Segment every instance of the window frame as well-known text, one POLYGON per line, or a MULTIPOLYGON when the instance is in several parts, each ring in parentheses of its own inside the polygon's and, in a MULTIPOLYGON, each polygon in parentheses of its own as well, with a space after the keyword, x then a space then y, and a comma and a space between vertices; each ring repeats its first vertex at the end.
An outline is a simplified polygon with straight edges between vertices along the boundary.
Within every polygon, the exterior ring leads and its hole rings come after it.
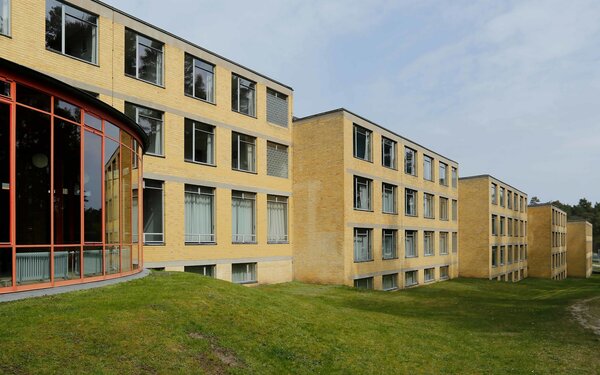
POLYGON ((285 128, 289 128, 289 104, 288 95, 280 92, 269 87, 266 87, 267 109, 267 122, 285 128), (277 99, 286 101, 286 123, 285 125, 269 120, 269 95, 277 99))
POLYGON ((366 128, 354 123, 353 126, 353 154, 354 158, 364 161, 373 163, 373 132, 366 128), (365 158, 361 158, 357 153, 357 134, 360 130, 364 130, 364 135, 367 139, 365 146, 368 145, 368 150, 365 150, 365 158))
POLYGON ((267 165, 267 175, 269 176, 281 178, 289 179, 289 169, 290 165, 289 160, 289 146, 274 142, 270 141, 267 141, 267 148, 266 146, 267 153, 266 157, 267 165), (269 149, 274 147, 275 150, 284 149, 285 149, 286 153, 287 160, 286 161, 287 166, 286 170, 286 174, 285 176, 281 176, 272 174, 269 173, 269 149))
POLYGON ((435 219, 435 197, 433 194, 427 193, 423 193, 423 209, 424 207, 423 217, 429 219, 435 219), (427 204, 429 201, 429 205, 427 204))
POLYGON ((372 194, 373 180, 363 177, 354 175, 354 210, 360 211, 371 212, 373 211, 373 198, 372 194), (358 202, 360 201, 359 196, 359 185, 363 186, 365 182, 367 187, 368 193, 368 208, 359 207, 358 202), (361 181, 358 180, 364 180, 361 185, 361 181))
POLYGON ((140 109, 145 109, 158 112, 162 115, 160 119, 147 115, 142 115, 142 117, 150 119, 156 121, 160 121, 161 124, 160 129, 160 153, 158 153, 147 151, 143 154, 146 155, 161 157, 165 157, 165 152, 164 148, 165 144, 165 118, 165 112, 144 106, 129 102, 125 102, 125 110, 127 113, 127 107, 132 106, 135 111, 135 116, 134 121, 139 124, 140 109))
POLYGON ((499 204, 498 203, 498 185, 492 182, 490 187, 490 191, 491 203, 495 205, 499 204))
POLYGON ((441 231, 443 232, 439 232, 439 254, 442 255, 448 255, 449 253, 449 239, 448 232, 441 231))
MULTIPOLYGON (((184 199, 186 194, 193 194, 211 196, 212 198, 212 205, 211 219, 212 233, 207 235, 212 236, 212 240, 208 241, 188 241, 187 236, 192 235, 185 233, 187 225, 185 220, 187 216, 185 213, 185 206, 184 207, 184 241, 186 245, 194 245, 215 244, 217 243, 216 236, 216 188, 207 186, 196 185, 192 184, 184 184, 184 199), (192 188, 196 188, 196 193, 187 189, 192 188), (212 193, 204 192, 205 188, 207 190, 212 190, 212 193)), ((183 204, 185 205, 185 199, 183 204)))
POLYGON ((248 116, 253 118, 257 118, 257 99, 256 90, 257 82, 256 82, 236 73, 232 72, 231 74, 232 80, 232 98, 235 90, 237 98, 237 108, 234 108, 234 103, 232 99, 231 103, 231 108, 233 112, 248 116), (240 86, 246 87, 249 90, 253 91, 253 100, 252 105, 253 113, 248 113, 241 111, 241 103, 240 99, 241 91, 240 86), (237 77, 237 87, 234 87, 233 83, 234 77, 237 77), (250 83, 247 85, 242 85, 240 80, 244 80, 250 83))
POLYGON ((439 184, 443 186, 449 186, 448 175, 448 164, 440 161, 438 163, 438 176, 439 184))
POLYGON ((252 210, 252 232, 250 235, 244 234, 233 234, 233 214, 231 219, 232 239, 232 244, 257 244, 257 194, 253 192, 242 191, 236 190, 231 190, 231 200, 232 204, 231 206, 233 209, 233 203, 234 199, 249 200, 253 201, 252 210), (245 236, 250 236, 250 241, 245 240, 245 236), (242 236, 242 241, 236 239, 240 237, 238 236, 242 236))
POLYGON ((498 267, 498 247, 497 245, 493 245, 491 248, 491 267, 494 268, 498 267))
POLYGON ((250 262, 246 263, 231 263, 231 277, 232 283, 239 284, 254 284, 258 283, 258 266, 257 262, 250 262), (236 266, 246 266, 246 269, 245 273, 253 276, 251 280, 235 281, 234 278, 234 273, 235 275, 234 268, 236 266), (251 267, 252 271, 248 271, 251 267))
POLYGON ((423 156, 423 179, 427 181, 434 182, 434 158, 431 157, 425 154, 423 156), (428 179, 426 163, 428 161, 429 163, 429 177, 428 179))
POLYGON ((255 174, 257 174, 257 159, 258 151, 257 142, 257 138, 255 137, 233 131, 232 132, 232 144, 234 138, 237 137, 236 147, 237 151, 237 166, 234 166, 233 147, 232 148, 232 155, 231 159, 232 163, 232 170, 237 171, 255 174), (254 159, 252 164, 253 166, 253 170, 246 170, 240 168, 241 162, 240 154, 241 156, 240 148, 240 144, 243 142, 249 144, 251 144, 246 141, 242 141, 240 136, 251 138, 253 139, 254 152, 253 155, 254 159))
POLYGON ((211 104, 216 104, 216 65, 209 62, 205 60, 188 53, 184 53, 184 95, 188 97, 192 98, 211 104), (198 68, 208 73, 212 74, 212 100, 201 98, 203 97, 196 96, 196 60, 204 64, 212 67, 212 72, 210 72, 202 67, 198 68), (188 62, 187 57, 191 58, 192 65, 191 70, 192 77, 191 81, 192 93, 188 93, 185 86, 185 81, 187 72, 186 65, 188 62))
POLYGON ((196 164, 211 166, 216 166, 216 127, 212 125, 186 118, 185 117, 184 122, 184 161, 196 164), (204 162, 195 160, 196 136, 196 125, 204 126, 212 129, 212 133, 202 129, 197 130, 212 136, 212 153, 211 157, 213 161, 212 163, 204 162), (186 141, 185 132, 185 128, 191 123, 192 129, 192 138, 191 142, 192 150, 192 159, 187 158, 186 155, 185 145, 186 141))
POLYGON ((417 243, 418 239, 418 231, 414 230, 405 230, 405 239, 404 243, 405 243, 404 249, 405 254, 405 258, 418 258, 418 245, 417 243), (413 250, 411 255, 409 255, 407 251, 408 249, 407 243, 410 237, 411 239, 412 237, 412 246, 413 250))
POLYGON ((449 266, 447 265, 443 266, 440 266, 439 269, 439 279, 441 280, 445 280, 449 279, 449 266), (445 275, 442 274, 442 270, 444 270, 445 275))
POLYGON ((267 194, 267 244, 289 244, 289 198, 285 196, 267 194), (282 202, 285 206, 285 239, 282 240, 278 239, 272 239, 269 232, 270 224, 269 203, 276 203, 281 204, 282 202))
POLYGON ((396 215, 398 214, 397 203, 398 201, 397 196, 397 192, 398 188, 396 185, 390 184, 383 182, 382 185, 382 213, 387 214, 392 214, 396 215), (393 210, 392 212, 388 211, 385 210, 385 205, 384 205, 386 189, 387 187, 387 193, 391 190, 393 202, 393 210))
POLYGON ((418 271, 416 270, 410 270, 404 272, 405 277, 404 278, 404 286, 406 287, 410 287, 414 286, 419 285, 418 276, 418 271), (414 280, 410 283, 408 283, 409 274, 412 275, 414 275, 415 276, 410 278, 414 280))
POLYGON ((458 186, 458 171, 456 167, 451 167, 451 172, 452 188, 457 188, 458 186))
POLYGON ((373 290, 374 288, 374 279, 371 275, 371 277, 359 278, 353 280, 353 282, 354 288, 358 289, 373 290), (359 284, 364 281, 366 283, 366 287, 363 287, 359 285, 359 284))
POLYGON ((414 149, 407 146, 405 146, 404 149, 404 173, 415 177, 418 175, 417 168, 417 150, 414 149), (408 154, 412 155, 412 160, 409 164, 408 160, 407 155, 408 154), (408 171, 409 167, 409 165, 412 170, 412 172, 408 171))
POLYGON ((159 234, 163 236, 161 241, 146 241, 145 221, 143 216, 142 218, 142 226, 143 242, 142 240, 144 246, 151 246, 162 245, 166 244, 165 233, 165 181, 160 180, 148 179, 144 178, 143 183, 142 190, 149 189, 157 190, 161 190, 162 210, 161 221, 162 233, 149 233, 147 234, 155 235, 159 234), (152 186, 148 188, 146 185, 147 181, 160 182, 161 186, 160 188, 152 186))
POLYGON ((435 268, 433 267, 429 267, 431 268, 425 268, 424 271, 424 282, 427 283, 433 282, 436 280, 435 277, 435 268), (428 277, 428 272, 430 275, 429 279, 428 277))
POLYGON ((382 258, 383 260, 387 260, 398 259, 397 242, 398 235, 397 237, 398 230, 394 229, 384 229, 386 228, 382 229, 382 258), (384 247, 386 242, 385 243, 386 236, 392 237, 391 238, 393 247, 391 256, 385 256, 386 252, 384 247))
POLYGON ((382 136, 381 138, 382 162, 382 166, 390 169, 397 170, 397 142, 389 138, 382 136), (386 145, 391 147, 391 151, 390 155, 391 161, 391 165, 385 165, 385 151, 386 145))
POLYGON ((443 221, 449 221, 449 208, 450 210, 449 203, 449 198, 439 196, 439 219, 443 221))
POLYGON ((452 208, 452 221, 458 221, 458 200, 454 199, 452 199, 451 206, 452 204, 451 210, 452 208))
POLYGON ((386 274, 382 275, 382 290, 385 291, 389 291, 396 290, 399 288, 398 285, 398 273, 389 273, 391 274, 386 274), (385 284, 384 280, 386 277, 391 278, 392 281, 393 279, 393 287, 389 288, 385 288, 384 286, 385 284))
POLYGON ((354 263, 359 263, 370 262, 374 261, 373 252, 373 243, 372 234, 373 230, 370 228, 361 228, 355 227, 353 233, 354 246, 353 247, 353 257, 354 263), (368 242, 368 248, 367 259, 358 259, 357 256, 357 247, 356 249, 357 238, 363 238, 366 237, 368 242), (363 231, 363 234, 358 232, 363 231))
POLYGON ((418 217, 418 191, 413 189, 405 188, 405 216, 416 217, 418 217), (412 194, 414 203, 413 202, 412 208, 413 206, 413 213, 408 212, 409 204, 409 200, 408 198, 409 194, 412 194))
MULTIPOLYGON (((131 32, 135 34, 135 75, 132 75, 126 72, 126 68, 124 74, 128 77, 133 78, 156 86, 164 88, 165 74, 165 43, 154 38, 149 37, 132 29, 125 27, 125 41, 124 45, 126 46, 127 42, 127 32, 131 32), (139 45, 141 44, 139 38, 140 36, 144 38, 161 44, 161 51, 151 46, 146 46, 144 43, 144 46, 153 50, 160 54, 161 58, 160 75, 160 82, 153 82, 140 77, 140 66, 138 66, 138 62, 140 58, 140 50, 139 45)), ((127 54, 125 54, 124 59, 126 66, 127 64, 127 54)))
POLYGON ((435 232, 433 231, 424 231, 423 241, 424 251, 424 256, 428 257, 429 256, 435 256, 435 232))

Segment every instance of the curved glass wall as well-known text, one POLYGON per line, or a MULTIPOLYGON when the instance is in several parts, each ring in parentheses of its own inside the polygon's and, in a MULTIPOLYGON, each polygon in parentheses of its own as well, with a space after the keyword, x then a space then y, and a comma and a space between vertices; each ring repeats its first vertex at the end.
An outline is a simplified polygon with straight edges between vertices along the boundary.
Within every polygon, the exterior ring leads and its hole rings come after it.
POLYGON ((118 118, 88 104, 90 99, 81 101, 71 93, 61 93, 60 88, 42 86, 18 75, 11 77, 9 73, 0 71, 0 293, 56 286, 112 278, 140 271, 142 258, 139 227, 141 208, 138 199, 140 195, 142 156, 141 140, 128 126, 118 123, 118 118))

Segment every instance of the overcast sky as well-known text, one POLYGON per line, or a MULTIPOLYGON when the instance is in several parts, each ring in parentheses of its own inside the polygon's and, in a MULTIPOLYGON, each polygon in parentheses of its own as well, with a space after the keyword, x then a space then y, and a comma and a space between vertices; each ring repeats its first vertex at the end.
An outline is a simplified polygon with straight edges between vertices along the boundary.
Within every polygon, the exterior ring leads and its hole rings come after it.
POLYGON ((300 117, 340 107, 344 107, 459 162, 461 175, 490 174, 543 201, 556 200, 575 204, 583 196, 596 203, 600 198, 600 1, 489 1, 284 0, 176 0, 165 4, 164 0, 104 0, 109 4, 290 86, 295 90, 294 115, 300 117))

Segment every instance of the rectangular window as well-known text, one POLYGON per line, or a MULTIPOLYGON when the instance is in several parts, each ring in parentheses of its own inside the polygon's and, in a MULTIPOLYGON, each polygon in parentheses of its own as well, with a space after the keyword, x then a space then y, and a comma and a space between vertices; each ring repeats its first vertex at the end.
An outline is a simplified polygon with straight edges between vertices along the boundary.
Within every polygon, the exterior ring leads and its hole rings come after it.
POLYGON ((370 211, 371 209, 371 191, 372 181, 368 179, 356 176, 354 178, 354 209, 370 211))
POLYGON ((423 160, 423 165, 424 170, 423 172, 425 181, 426 180, 433 181, 433 160, 430 156, 424 155, 423 160))
POLYGON ((398 283, 397 278, 398 280, 398 275, 399 274, 395 273, 393 274, 383 275, 382 278, 382 289, 385 291, 398 289, 398 283))
POLYGON ((417 216, 417 191, 409 189, 405 189, 405 214, 409 216, 417 216))
POLYGON ((405 231, 405 257, 407 258, 416 257, 418 256, 417 251, 417 246, 416 242, 417 238, 417 233, 416 231, 412 231, 408 230, 410 231, 405 231))
POLYGON ((452 221, 457 221, 458 217, 458 204, 457 200, 452 200, 452 221))
POLYGON ((144 244, 160 244, 164 242, 164 204, 163 181, 152 180, 144 179, 144 192, 143 196, 144 206, 143 214, 144 218, 144 244))
POLYGON ((428 268, 424 270, 424 281, 426 282, 430 282, 435 280, 435 268, 428 268))
POLYGON ((448 220, 448 199, 446 198, 440 197, 439 201, 440 203, 440 220, 448 220))
POLYGON ((369 277, 367 278, 354 279, 354 287, 360 289, 373 289, 373 277, 369 277))
POLYGON ((267 121, 284 127, 288 127, 288 119, 289 115, 288 104, 288 99, 287 95, 281 93, 271 89, 267 87, 267 121))
POLYGON ((500 266, 505 264, 505 246, 500 246, 499 261, 500 266))
POLYGON ((125 74, 147 82, 162 86, 163 84, 163 56, 164 44, 151 38, 142 35, 129 29, 125 29, 125 74))
POLYGON ((396 248, 397 240, 397 230, 383 229, 382 234, 382 259, 393 259, 397 258, 397 246, 396 248))
POLYGON ((163 133, 164 135, 163 127, 164 119, 163 121, 164 114, 163 112, 140 106, 125 102, 125 114, 141 126, 145 131, 148 136, 148 145, 147 154, 164 156, 163 149, 163 133))
POLYGON ((214 84, 215 66, 207 62, 185 53, 184 76, 184 90, 185 94, 211 103, 215 103, 214 88, 214 84))
POLYGON ((268 243, 288 243, 288 198, 283 196, 267 195, 268 237, 267 239, 268 243))
POLYGON ((458 251, 458 234, 457 232, 453 232, 452 235, 452 253, 456 254, 458 251))
POLYGON ((0 0, 0 34, 6 35, 10 35, 10 16, 11 12, 10 7, 10 0, 0 0))
MULTIPOLYGON (((97 26, 98 16, 79 9, 56 0, 47 0, 46 5, 46 48, 70 56, 92 63, 97 63, 97 26)), ((4 1, 0 0, 0 12, 8 11, 8 1, 4 1)), ((2 14, 0 13, 0 26, 2 23, 2 14)))
POLYGON ((267 142, 267 175, 277 177, 288 178, 288 147, 283 145, 271 142, 267 142))
POLYGON ((240 76, 232 73, 232 110, 244 114, 254 117, 256 116, 256 96, 255 91, 256 83, 240 76))
POLYGON ((439 235, 439 246, 440 250, 439 251, 440 255, 447 255, 448 253, 448 232, 440 232, 439 235))
POLYGON ((440 276, 440 280, 448 279, 449 277, 449 266, 442 266, 439 268, 440 276))
POLYGON ((417 175, 416 166, 416 151, 410 148, 406 147, 405 148, 405 173, 408 174, 415 176, 417 175))
POLYGON ((386 183, 382 183, 382 213, 396 214, 397 212, 396 196, 397 188, 395 185, 388 184, 386 183))
POLYGON ((512 236, 513 234, 513 222, 511 218, 507 218, 507 231, 508 236, 512 236))
POLYGON ((423 214, 425 218, 433 218, 435 217, 434 212, 434 196, 430 194, 426 193, 424 193, 423 198, 424 212, 423 214))
POLYGON ((232 282, 241 284, 250 283, 257 283, 257 263, 241 263, 239 264, 232 264, 232 282))
POLYGON ((185 185, 184 209, 185 215, 185 242, 190 244, 211 243, 215 243, 214 218, 214 188, 191 185, 185 185))
POLYGON ((215 131, 215 127, 188 119, 185 119, 184 150, 184 160, 212 165, 215 165, 214 160, 215 131))
POLYGON ((500 188, 500 194, 499 196, 500 206, 504 207, 505 205, 505 188, 501 187, 500 188))
POLYGON ((372 137, 372 132, 369 130, 355 124, 354 125, 353 131, 354 153, 354 157, 360 159, 367 161, 372 161, 371 153, 372 137))
POLYGON ((238 133, 232 132, 232 169, 237 170, 251 172, 256 172, 256 138, 238 133))
POLYGON ((509 189, 507 192, 507 207, 508 209, 512 209, 512 193, 509 189))
POLYGON ((491 259, 492 267, 497 267, 498 263, 497 254, 498 256, 498 247, 496 246, 492 246, 491 255, 491 259))
POLYGON ((372 252, 371 229, 355 228, 354 231, 354 261, 356 262, 373 261, 372 252))
POLYGON ((214 278, 215 276, 215 271, 216 265, 204 265, 200 266, 184 266, 184 272, 186 272, 195 273, 200 275, 214 278))
POLYGON ((507 262, 508 264, 512 264, 513 262, 513 249, 512 245, 508 245, 507 248, 507 258, 508 256, 507 262))
POLYGON ((497 204, 497 185, 493 183, 491 185, 491 198, 492 204, 497 204))
POLYGON ((452 186, 453 188, 457 188, 458 184, 458 175, 457 168, 453 167, 451 168, 452 178, 452 186))
POLYGON ((498 219, 497 215, 492 215, 491 220, 491 227, 493 237, 498 235, 498 219))
POLYGON ((434 232, 432 231, 425 231, 424 234, 424 255, 427 256, 433 256, 435 255, 434 242, 434 232))
POLYGON ((418 274, 416 270, 414 271, 409 271, 405 272, 405 287, 413 286, 418 284, 418 274))
POLYGON ((519 207, 519 197, 517 193, 514 194, 514 198, 513 209, 516 211, 518 211, 519 207))
POLYGON ((500 234, 501 236, 505 236, 506 235, 505 226, 505 218, 506 217, 502 216, 500 218, 500 234))
POLYGON ((382 136, 382 165, 389 168, 395 169, 397 168, 396 157, 396 152, 397 144, 396 142, 382 136))
POLYGON ((247 192, 236 191, 232 191, 232 243, 256 243, 256 214, 255 210, 256 194, 247 192))
POLYGON ((448 186, 447 173, 447 166, 445 163, 439 162, 439 181, 440 185, 448 186))

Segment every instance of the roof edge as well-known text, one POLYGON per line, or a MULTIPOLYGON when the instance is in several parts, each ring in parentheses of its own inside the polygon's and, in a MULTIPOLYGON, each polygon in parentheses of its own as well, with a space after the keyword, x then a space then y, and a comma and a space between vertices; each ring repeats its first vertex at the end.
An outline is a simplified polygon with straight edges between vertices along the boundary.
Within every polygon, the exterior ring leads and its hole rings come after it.
POLYGON ((529 196, 529 194, 505 182, 489 174, 479 174, 481 175, 476 175, 461 177, 460 176, 459 181, 462 180, 474 179, 483 178, 490 178, 495 180, 505 185, 510 188, 523 194, 529 196))

